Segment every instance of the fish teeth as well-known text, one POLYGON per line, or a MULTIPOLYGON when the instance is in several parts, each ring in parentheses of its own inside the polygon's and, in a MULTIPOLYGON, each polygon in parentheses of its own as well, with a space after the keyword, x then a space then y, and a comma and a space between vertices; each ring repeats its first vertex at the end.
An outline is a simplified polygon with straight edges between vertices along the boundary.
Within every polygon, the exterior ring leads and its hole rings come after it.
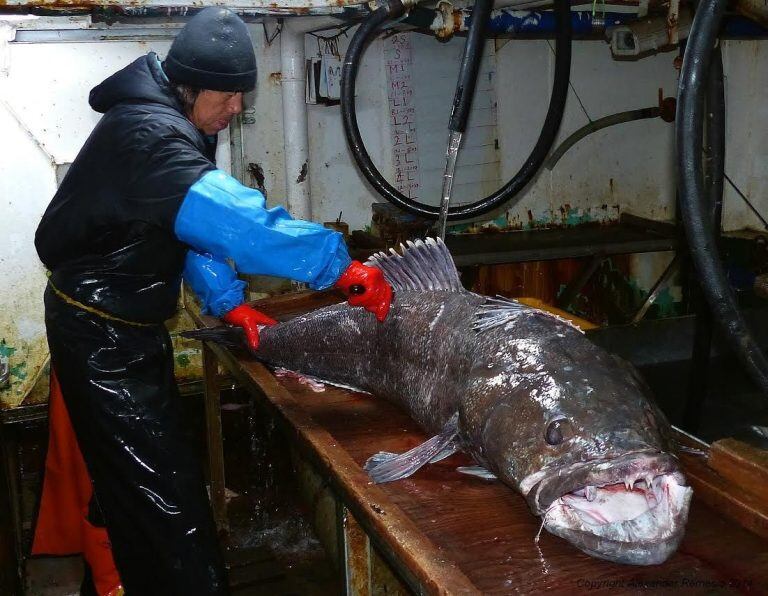
POLYGON ((646 490, 652 490, 653 488, 653 477, 653 475, 646 476, 645 481, 647 486, 646 490))
POLYGON ((589 486, 585 487, 585 496, 587 501, 592 502, 596 497, 596 487, 594 486, 589 486))

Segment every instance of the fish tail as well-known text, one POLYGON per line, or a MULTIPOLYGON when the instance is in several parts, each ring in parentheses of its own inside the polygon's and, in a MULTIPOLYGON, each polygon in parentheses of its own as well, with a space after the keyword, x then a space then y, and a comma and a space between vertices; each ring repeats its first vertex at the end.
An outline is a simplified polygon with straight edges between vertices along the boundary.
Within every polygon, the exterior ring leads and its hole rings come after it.
POLYGON ((225 325, 214 327, 181 332, 180 335, 185 338, 201 341, 211 341, 229 347, 234 347, 238 348, 247 346, 245 334, 241 327, 225 325))

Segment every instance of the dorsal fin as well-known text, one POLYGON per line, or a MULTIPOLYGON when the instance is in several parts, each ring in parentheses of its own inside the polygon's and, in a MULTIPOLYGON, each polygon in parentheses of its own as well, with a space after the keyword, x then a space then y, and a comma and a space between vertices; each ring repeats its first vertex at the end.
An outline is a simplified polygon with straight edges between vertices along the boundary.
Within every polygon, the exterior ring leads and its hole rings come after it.
POLYGON ((401 254, 397 253, 394 249, 390 249, 391 254, 387 255, 383 252, 376 253, 369 258, 366 264, 381 269, 385 277, 395 290, 430 291, 449 291, 458 292, 465 291, 460 281, 458 272, 448 249, 441 239, 428 238, 424 240, 407 241, 407 246, 401 245, 401 254))
POLYGON ((535 308, 501 296, 493 298, 488 297, 476 312, 473 327, 475 331, 481 332, 504 325, 513 321, 523 314, 541 316, 554 319, 569 326, 583 334, 583 330, 570 321, 550 312, 535 308))

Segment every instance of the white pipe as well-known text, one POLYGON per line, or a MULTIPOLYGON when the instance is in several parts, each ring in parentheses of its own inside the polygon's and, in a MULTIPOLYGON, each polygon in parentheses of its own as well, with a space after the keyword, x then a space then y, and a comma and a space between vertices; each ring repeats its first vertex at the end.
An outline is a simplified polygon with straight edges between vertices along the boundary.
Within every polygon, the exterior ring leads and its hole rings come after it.
POLYGON ((281 78, 283 113, 285 171, 287 209, 294 217, 302 219, 311 219, 312 213, 309 174, 309 146, 307 124, 307 108, 305 100, 305 56, 304 35, 311 31, 338 24, 338 20, 328 17, 300 17, 285 19, 280 36, 281 44, 281 78))

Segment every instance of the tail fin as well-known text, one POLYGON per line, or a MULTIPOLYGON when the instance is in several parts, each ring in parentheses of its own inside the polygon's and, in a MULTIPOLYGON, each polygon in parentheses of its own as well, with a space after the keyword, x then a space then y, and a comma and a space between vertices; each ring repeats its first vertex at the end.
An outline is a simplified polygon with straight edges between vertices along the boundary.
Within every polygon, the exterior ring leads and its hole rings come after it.
POLYGON ((247 346, 244 330, 240 327, 225 325, 215 327, 181 332, 180 335, 185 338, 203 341, 211 341, 229 347, 243 348, 247 346))

